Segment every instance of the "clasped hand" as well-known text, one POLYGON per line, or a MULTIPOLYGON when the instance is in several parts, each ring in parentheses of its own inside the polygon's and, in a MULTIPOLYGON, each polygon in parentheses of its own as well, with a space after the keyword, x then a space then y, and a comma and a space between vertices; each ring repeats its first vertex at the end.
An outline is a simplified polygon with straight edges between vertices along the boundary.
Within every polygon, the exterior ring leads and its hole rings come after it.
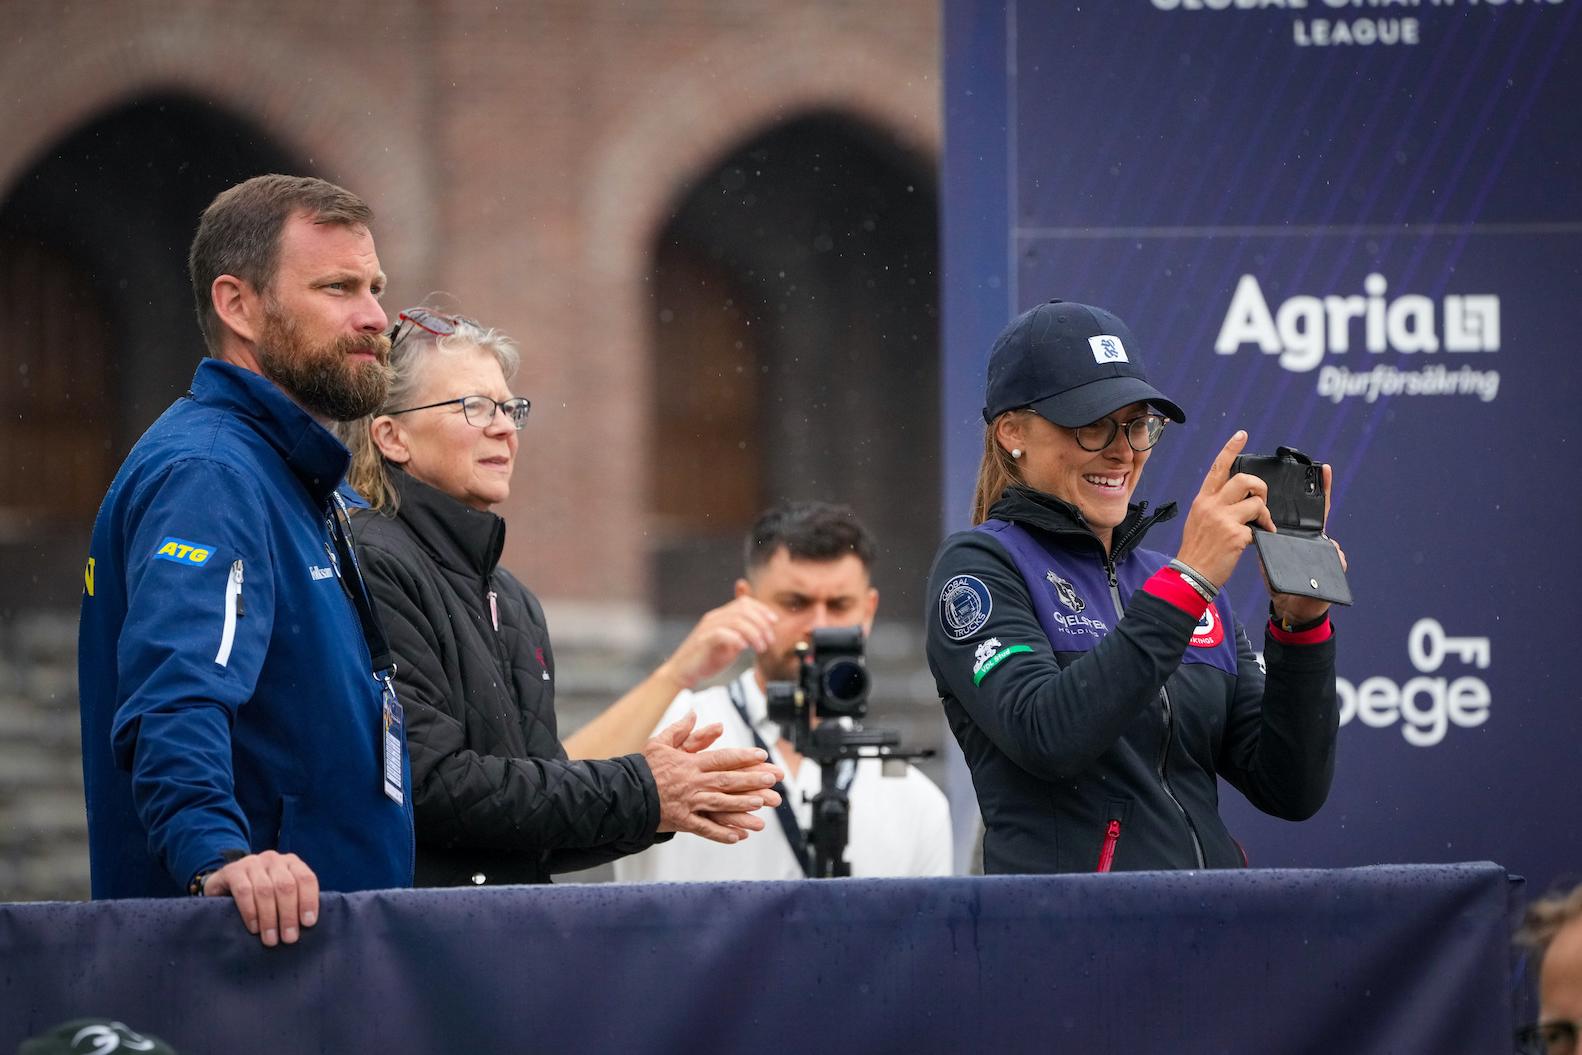
POLYGON ((784 777, 780 770, 768 762, 766 753, 758 748, 727 748, 705 750, 723 731, 718 722, 696 730, 696 713, 690 713, 648 740, 642 752, 650 767, 659 792, 661 809, 660 832, 689 832, 720 843, 734 843, 763 828, 765 823, 752 813, 765 806, 778 806, 781 800, 772 787, 784 777))

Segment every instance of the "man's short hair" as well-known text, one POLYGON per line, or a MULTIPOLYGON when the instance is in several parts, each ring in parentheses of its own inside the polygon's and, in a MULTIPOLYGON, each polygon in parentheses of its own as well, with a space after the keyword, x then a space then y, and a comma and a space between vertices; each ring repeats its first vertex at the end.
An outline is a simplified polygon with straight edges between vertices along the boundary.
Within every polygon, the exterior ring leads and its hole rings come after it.
POLYGON ((823 562, 837 560, 849 554, 857 556, 865 570, 871 570, 875 556, 875 545, 872 535, 848 506, 821 502, 783 502, 760 514, 747 537, 744 552, 744 565, 749 574, 765 565, 783 546, 792 559, 823 562))
POLYGON ((1532 903, 1526 911, 1522 925, 1515 937, 1518 944, 1533 950, 1536 960, 1540 963, 1556 935, 1569 924, 1582 917, 1582 883, 1568 891, 1551 894, 1532 903))
POLYGON ((221 331, 211 298, 212 283, 222 275, 232 275, 249 283, 256 291, 265 292, 273 282, 279 263, 280 235, 289 217, 298 212, 305 212, 317 223, 368 227, 373 213, 361 199, 345 189, 318 178, 272 174, 252 178, 221 192, 203 212, 189 255, 189 273, 193 287, 200 327, 210 353, 219 352, 221 331))

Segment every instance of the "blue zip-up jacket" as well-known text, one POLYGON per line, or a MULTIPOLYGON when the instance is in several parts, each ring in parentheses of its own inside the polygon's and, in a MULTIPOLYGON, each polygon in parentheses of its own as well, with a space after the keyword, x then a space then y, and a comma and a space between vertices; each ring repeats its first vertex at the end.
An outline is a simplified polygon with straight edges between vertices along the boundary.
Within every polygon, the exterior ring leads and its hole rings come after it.
POLYGON ((329 532, 330 497, 350 461, 346 448, 268 380, 232 364, 206 359, 196 371, 191 393, 168 409, 136 444, 107 492, 95 524, 86 571, 79 632, 79 670, 92 889, 94 898, 184 895, 192 878, 239 854, 273 849, 300 855, 325 890, 346 891, 411 885, 413 855, 410 767, 402 748, 403 803, 385 795, 383 780, 383 707, 358 615, 341 583, 329 532))

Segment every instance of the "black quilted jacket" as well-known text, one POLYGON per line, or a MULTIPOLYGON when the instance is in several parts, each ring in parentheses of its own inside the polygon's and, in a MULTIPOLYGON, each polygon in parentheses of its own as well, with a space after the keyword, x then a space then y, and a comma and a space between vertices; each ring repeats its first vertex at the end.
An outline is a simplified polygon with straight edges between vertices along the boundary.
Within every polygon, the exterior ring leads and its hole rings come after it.
POLYGON ((554 708, 554 666, 544 615, 536 597, 498 565, 505 533, 501 517, 471 508, 401 472, 392 471, 399 498, 395 517, 364 510, 354 514, 353 524, 362 570, 381 614, 398 666, 395 686, 405 709, 416 807, 416 882, 419 886, 548 882, 550 874, 592 866, 652 845, 661 815, 658 794, 650 769, 640 754, 602 761, 568 761, 558 738, 554 708))

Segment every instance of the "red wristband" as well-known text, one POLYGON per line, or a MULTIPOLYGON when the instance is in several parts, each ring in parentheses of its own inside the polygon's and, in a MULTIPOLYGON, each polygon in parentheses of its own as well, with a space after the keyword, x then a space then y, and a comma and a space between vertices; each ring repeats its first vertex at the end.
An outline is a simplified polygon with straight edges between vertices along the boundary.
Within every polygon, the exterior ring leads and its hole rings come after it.
POLYGON ((1269 634, 1279 643, 1287 645, 1309 645, 1321 643, 1330 639, 1333 635, 1332 625, 1327 615, 1318 625, 1302 631, 1289 631, 1282 629, 1273 618, 1269 623, 1269 634))
POLYGON ((1210 603, 1188 582, 1183 574, 1172 568, 1165 567, 1156 572, 1142 586, 1143 590, 1171 604, 1186 613, 1200 619, 1210 603))

